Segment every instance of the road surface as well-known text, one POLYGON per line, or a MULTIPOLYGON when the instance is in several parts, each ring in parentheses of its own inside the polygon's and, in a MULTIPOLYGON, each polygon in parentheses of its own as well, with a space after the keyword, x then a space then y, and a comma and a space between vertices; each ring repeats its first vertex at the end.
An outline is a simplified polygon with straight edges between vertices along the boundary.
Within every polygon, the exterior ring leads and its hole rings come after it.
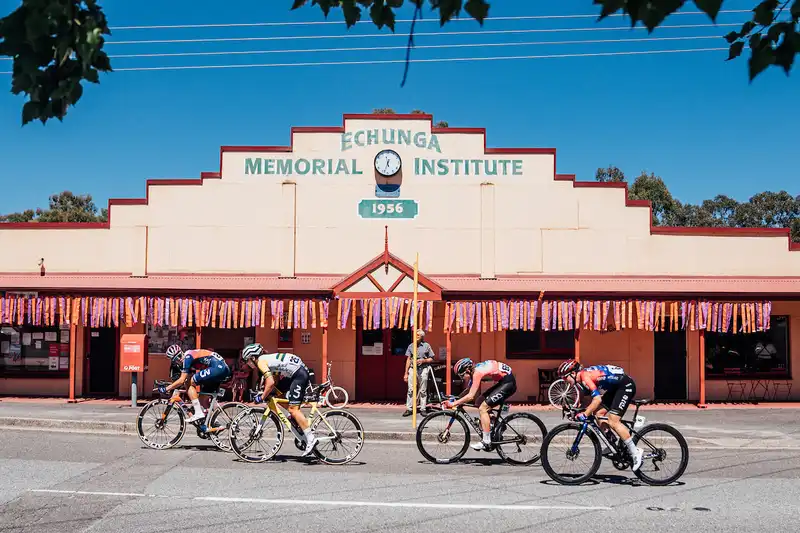
POLYGON ((425 462, 412 442, 368 441, 354 464, 336 467, 301 458, 288 438, 276 459, 266 464, 244 464, 195 437, 185 437, 182 448, 163 451, 145 449, 137 437, 15 429, 0 433, 0 532, 70 532, 79 531, 129 533, 192 531, 209 532, 259 531, 392 533, 449 531, 491 533, 596 530, 621 532, 796 531, 796 511, 800 490, 800 449, 759 450, 693 446, 688 470, 678 484, 668 487, 643 487, 630 472, 619 472, 606 462, 594 482, 578 487, 559 486, 548 480, 539 464, 521 468, 500 463, 496 454, 469 452, 461 464, 436 466, 425 462))

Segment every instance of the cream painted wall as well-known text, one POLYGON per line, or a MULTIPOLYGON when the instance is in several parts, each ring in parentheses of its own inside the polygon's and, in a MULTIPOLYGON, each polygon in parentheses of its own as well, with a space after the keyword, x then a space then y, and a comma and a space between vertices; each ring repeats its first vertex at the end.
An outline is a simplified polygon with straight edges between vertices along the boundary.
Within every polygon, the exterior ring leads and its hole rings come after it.
MULTIPOLYGON (((786 237, 714 237, 650 235, 648 209, 625 206, 624 189, 574 188, 570 181, 555 181, 553 154, 484 154, 484 136, 479 133, 443 133, 436 136, 441 152, 412 145, 355 145, 342 151, 342 133, 300 133, 293 135, 294 153, 224 152, 221 179, 206 180, 202 186, 150 186, 148 205, 114 205, 111 210, 112 229, 62 230, 0 230, 0 247, 18 252, 0 256, 0 272, 36 272, 38 259, 44 256, 48 272, 143 272, 146 261, 148 272, 243 273, 349 273, 383 250, 384 224, 389 226, 391 252, 410 262, 418 251, 426 274, 474 273, 493 274, 548 273, 796 276, 800 268, 800 253, 788 251, 786 237), (384 147, 395 149, 403 159, 401 197, 419 202, 419 216, 412 220, 361 219, 356 211, 360 199, 375 199, 374 156, 384 147), (349 167, 354 159, 361 175, 256 175, 244 173, 247 158, 275 159, 343 159, 349 167), (522 160, 522 175, 493 175, 415 175, 414 158, 445 159, 522 160), (481 194, 481 183, 495 184, 481 194), (718 257, 737 257, 736 261, 718 261, 718 257)), ((430 120, 352 120, 346 122, 346 135, 352 138, 358 130, 390 129, 424 133, 430 143, 430 120)))

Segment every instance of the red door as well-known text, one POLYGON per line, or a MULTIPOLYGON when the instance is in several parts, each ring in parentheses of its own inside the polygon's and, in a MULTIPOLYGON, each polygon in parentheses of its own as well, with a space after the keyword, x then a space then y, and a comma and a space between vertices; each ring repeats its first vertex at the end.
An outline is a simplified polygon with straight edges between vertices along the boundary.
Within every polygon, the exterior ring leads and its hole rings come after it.
POLYGON ((407 348, 411 341, 411 331, 398 329, 372 330, 363 330, 360 317, 357 321, 356 364, 356 395, 358 401, 382 401, 405 402, 407 386, 403 378, 406 359, 405 355, 407 348))

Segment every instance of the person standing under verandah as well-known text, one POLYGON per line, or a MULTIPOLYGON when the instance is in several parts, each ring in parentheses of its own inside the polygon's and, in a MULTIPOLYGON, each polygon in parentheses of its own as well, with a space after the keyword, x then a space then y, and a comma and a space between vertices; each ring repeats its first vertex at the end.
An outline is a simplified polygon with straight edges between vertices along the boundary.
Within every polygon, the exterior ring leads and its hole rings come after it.
MULTIPOLYGON (((425 332, 421 329, 416 331, 417 355, 417 388, 419 407, 419 411, 423 413, 427 412, 425 408, 427 397, 427 391, 428 379, 432 369, 431 365, 434 361, 434 353, 431 347, 424 339, 425 332)), ((409 345, 406 353, 407 359, 405 367, 404 379, 408 386, 406 405, 406 410, 403 414, 404 417, 412 415, 413 379, 412 367, 413 349, 413 343, 409 345)))

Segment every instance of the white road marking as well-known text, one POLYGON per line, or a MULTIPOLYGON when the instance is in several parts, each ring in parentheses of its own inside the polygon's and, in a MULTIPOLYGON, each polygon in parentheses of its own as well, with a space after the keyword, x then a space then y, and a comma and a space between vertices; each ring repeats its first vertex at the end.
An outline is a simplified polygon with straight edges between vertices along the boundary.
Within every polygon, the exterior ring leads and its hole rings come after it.
POLYGON ((90 495, 115 496, 144 497, 149 496, 141 493, 106 492, 94 491, 59 490, 49 489, 30 489, 30 492, 51 493, 71 494, 90 495))
MULTIPOLYGON (((309 505, 355 507, 378 507, 424 509, 426 508, 439 509, 503 510, 510 511, 551 510, 572 510, 576 511, 585 510, 607 511, 613 508, 602 506, 563 505, 509 505, 458 503, 397 502, 349 501, 321 500, 271 499, 224 497, 205 496, 190 498, 193 500, 232 503, 251 503, 285 505, 309 505)), ((138 493, 88 491, 43 489, 29 489, 29 492, 85 495, 92 496, 113 496, 166 498, 167 496, 138 493)))
POLYGON ((306 500, 281 499, 235 498, 227 497, 196 497, 195 500, 234 503, 294 504, 305 505, 376 507, 423 509, 421 508, 448 509, 505 510, 612 510, 612 507, 598 506, 556 505, 539 506, 535 505, 490 505, 459 503, 455 504, 441 503, 411 502, 388 502, 354 501, 306 500))

